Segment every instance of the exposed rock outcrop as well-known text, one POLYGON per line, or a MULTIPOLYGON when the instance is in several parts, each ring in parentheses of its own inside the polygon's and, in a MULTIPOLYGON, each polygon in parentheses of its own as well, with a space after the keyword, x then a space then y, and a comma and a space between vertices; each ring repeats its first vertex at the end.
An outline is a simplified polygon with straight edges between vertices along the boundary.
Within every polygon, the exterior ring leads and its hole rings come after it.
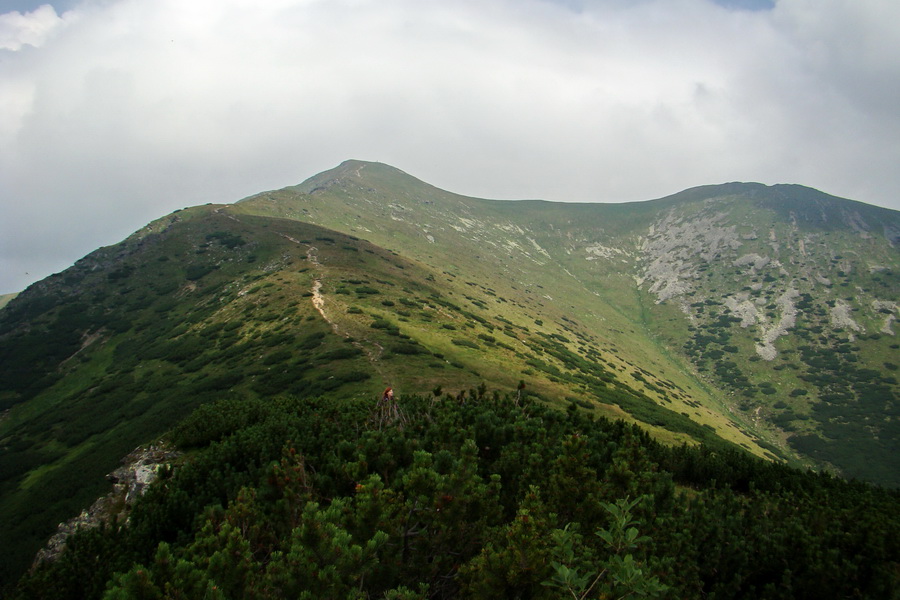
POLYGON ((759 311, 756 306, 750 299, 750 294, 745 292, 726 298, 724 304, 737 317, 741 319, 740 327, 745 328, 757 324, 759 311))
POLYGON ((872 304, 873 309, 881 314, 886 315, 882 326, 879 332, 889 335, 895 335, 892 326, 896 319, 896 315, 898 308, 897 303, 890 301, 875 300, 872 304))
POLYGON ((797 313, 794 300, 801 295, 796 289, 788 289, 780 296, 774 302, 780 310, 780 315, 778 321, 771 324, 761 320, 760 326, 762 335, 761 340, 755 347, 757 354, 764 360, 771 361, 778 355, 774 343, 779 337, 784 336, 795 326, 797 313))
POLYGON ((644 265, 641 280, 650 282, 649 291, 657 296, 657 304, 692 291, 698 276, 699 267, 739 248, 741 243, 735 227, 722 224, 728 216, 724 213, 703 214, 687 219, 671 211, 663 219, 651 226, 641 246, 644 265))
POLYGON ((102 523, 127 522, 127 511, 156 479, 159 468, 172 462, 180 453, 163 445, 151 445, 136 449, 122 460, 123 466, 108 474, 107 478, 113 485, 113 489, 105 496, 100 498, 76 517, 59 524, 57 532, 48 541, 45 547, 38 551, 33 564, 56 560, 64 550, 68 537, 80 529, 97 527, 102 523))
POLYGON ((769 264, 770 259, 755 253, 751 253, 743 256, 733 262, 733 266, 738 267, 750 267, 750 272, 755 273, 760 271, 769 264))
POLYGON ((845 300, 837 300, 835 304, 832 308, 829 314, 832 326, 836 328, 848 329, 854 332, 859 333, 863 331, 863 327, 852 318, 852 308, 845 300))

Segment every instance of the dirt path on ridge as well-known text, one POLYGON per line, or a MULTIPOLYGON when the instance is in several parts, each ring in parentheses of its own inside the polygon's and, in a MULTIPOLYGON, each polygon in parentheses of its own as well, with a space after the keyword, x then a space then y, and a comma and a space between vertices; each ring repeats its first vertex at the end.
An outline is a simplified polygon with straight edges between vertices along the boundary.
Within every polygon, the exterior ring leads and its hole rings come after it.
MULTIPOLYGON (((325 309, 325 300, 321 290, 323 285, 321 277, 316 277, 311 290, 312 294, 312 303, 314 307, 321 316, 331 327, 334 333, 345 338, 352 337, 347 333, 341 332, 337 323, 326 314, 325 309)), ((362 351, 373 365, 382 377, 382 379, 386 380, 379 364, 379 360, 383 353, 384 349, 378 342, 366 340, 375 347, 375 351, 356 340, 355 340, 350 343, 362 351)), ((307 260, 313 265, 317 267, 321 267, 316 254, 317 248, 311 245, 307 252, 307 260)))
MULTIPOLYGON (((314 279, 311 291, 312 295, 311 300, 315 309, 332 329, 335 334, 347 338, 352 337, 347 333, 341 331, 337 323, 326 314, 325 307, 325 299, 321 291, 323 286, 322 277, 318 276, 314 279)), ((383 346, 376 341, 366 340, 376 349, 374 350, 354 339, 351 344, 362 351, 381 376, 383 380, 388 381, 380 366, 379 362, 384 350, 383 346)), ((306 256, 308 263, 320 270, 322 265, 317 256, 318 248, 312 245, 308 245, 306 256)), ((283 233, 278 234, 291 242, 301 245, 305 243, 283 233)))

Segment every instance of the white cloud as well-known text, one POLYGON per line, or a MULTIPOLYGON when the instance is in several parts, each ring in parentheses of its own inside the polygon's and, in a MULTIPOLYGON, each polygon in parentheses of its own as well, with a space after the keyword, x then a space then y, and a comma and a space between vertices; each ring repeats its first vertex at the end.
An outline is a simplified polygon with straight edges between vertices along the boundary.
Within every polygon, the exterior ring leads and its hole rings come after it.
POLYGON ((63 24, 63 20, 58 16, 54 8, 48 3, 30 12, 23 13, 16 11, 0 14, 0 50, 11 50, 16 51, 27 45, 36 47, 42 45, 47 38, 63 24))
MULTIPOLYGON (((887 0, 780 0, 772 11, 730 10, 709 0, 575 1, 507 0, 438 2, 433 0, 156 0, 86 0, 59 18, 49 6, 25 15, 0 15, 0 23, 24 19, 47 26, 28 41, 25 26, 0 26, 7 51, 0 50, 0 259, 25 261, 35 232, 51 243, 42 250, 62 268, 98 245, 114 243, 147 221, 177 207, 208 201, 231 201, 260 190, 289 185, 348 158, 381 160, 452 191, 488 197, 597 201, 650 199, 696 185, 736 180, 803 183, 833 193, 897 208, 900 118, 894 104, 900 95, 900 4, 887 0)), ((12 291, 37 275, 24 264, 0 275, 0 291, 12 291)))

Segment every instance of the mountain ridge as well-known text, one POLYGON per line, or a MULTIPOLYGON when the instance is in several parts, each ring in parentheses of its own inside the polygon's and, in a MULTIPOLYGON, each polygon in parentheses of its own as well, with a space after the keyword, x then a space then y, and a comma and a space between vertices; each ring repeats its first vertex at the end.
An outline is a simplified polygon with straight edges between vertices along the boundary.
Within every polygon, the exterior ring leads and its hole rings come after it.
POLYGON ((536 401, 642 424, 665 444, 730 443, 770 460, 830 469, 897 488, 900 482, 896 453, 898 418, 895 333, 900 278, 895 231, 900 231, 898 213, 794 186, 735 183, 694 188, 654 201, 606 205, 477 199, 446 192, 388 165, 350 160, 292 187, 265 192, 235 202, 186 208, 155 220, 118 244, 96 250, 67 270, 31 286, 0 311, 0 409, 0 513, 5 514, 3 547, 35 548, 44 533, 101 494, 104 474, 135 447, 163 435, 191 410, 220 398, 251 402, 261 398, 325 396, 364 402, 386 386, 464 398, 512 392, 521 384, 536 401), (71 474, 82 469, 89 484, 71 474))
MULTIPOLYGON (((340 190, 329 198, 349 209, 366 209, 367 223, 381 217, 384 231, 367 231, 335 213, 302 215, 326 226, 369 237, 389 247, 398 223, 407 226, 405 242, 425 256, 431 255, 435 269, 450 263, 460 254, 454 246, 438 260, 438 228, 447 236, 466 237, 477 245, 480 237, 502 252, 512 249, 533 262, 544 261, 617 306, 631 322, 639 322, 634 306, 651 299, 656 306, 674 302, 689 319, 698 319, 697 297, 688 302, 692 294, 704 295, 700 277, 729 256, 730 286, 742 278, 753 280, 716 299, 717 305, 740 316, 742 328, 756 327, 759 331, 753 349, 756 357, 771 363, 797 317, 796 298, 802 298, 807 311, 812 311, 804 294, 833 294, 835 286, 850 286, 846 276, 851 267, 874 276, 858 275, 874 288, 866 306, 850 306, 846 298, 828 298, 827 318, 811 325, 813 330, 825 326, 839 331, 846 324, 853 342, 860 331, 891 333, 896 311, 896 231, 900 222, 897 212, 825 194, 811 188, 789 184, 734 183, 694 188, 654 201, 608 205, 542 203, 538 201, 494 201, 462 197, 439 190, 434 198, 427 196, 433 185, 413 192, 405 187, 413 177, 398 170, 404 182, 391 189, 391 201, 379 203, 375 195, 357 203, 353 194, 365 195, 365 163, 354 161, 324 175, 340 190), (459 203, 436 224, 438 197, 459 203), (495 232, 515 231, 517 239, 490 239, 483 231, 492 228, 495 232), (428 225, 417 231, 404 222, 404 212, 416 211, 415 221, 428 225), (465 215, 486 205, 483 225, 465 215), (568 244, 559 248, 560 236, 549 230, 567 227, 568 244), (579 254, 595 267, 587 270, 569 259, 579 254), (869 324, 864 325, 849 316, 856 310, 868 314, 869 324), (855 264, 850 252, 862 257, 863 250, 868 256, 866 264, 855 264), (511 214, 524 213, 525 224, 512 222, 511 214), (828 248, 848 247, 847 257, 828 248), (769 316, 758 310, 765 305, 776 311, 769 316), (605 291, 606 286, 626 291, 618 295, 605 291), (889 312, 878 325, 876 317, 889 312), (885 294, 878 297, 876 283, 885 294), (670 212, 688 210, 683 216, 670 212), (614 268, 617 260, 626 268, 614 268), (371 209, 380 205, 381 215, 371 209)), ((295 201, 315 211, 313 197, 327 192, 318 189, 316 194, 280 197, 283 211, 295 201)), ((509 271, 510 265, 494 257, 495 272, 509 271)), ((258 195, 239 204, 259 202, 258 195)), ((744 377, 730 373, 725 378, 744 377)), ((881 349, 883 357, 892 349, 881 349)))

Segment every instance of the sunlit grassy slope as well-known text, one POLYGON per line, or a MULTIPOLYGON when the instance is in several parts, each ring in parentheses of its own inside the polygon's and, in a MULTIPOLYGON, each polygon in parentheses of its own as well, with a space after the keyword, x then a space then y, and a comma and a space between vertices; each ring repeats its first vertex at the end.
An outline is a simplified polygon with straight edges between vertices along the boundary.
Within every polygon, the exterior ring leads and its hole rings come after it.
MULTIPOLYGON (((590 349, 584 342, 594 343, 596 352, 611 363, 615 381, 646 393, 656 401, 717 430, 724 437, 761 452, 752 439, 721 414, 721 406, 691 374, 691 367, 677 356, 660 350, 656 341, 646 331, 641 307, 643 293, 634 285, 633 273, 573 259, 567 245, 584 241, 572 237, 573 226, 584 236, 596 236, 607 230, 619 230, 622 237, 637 236, 638 227, 654 211, 649 204, 609 208, 608 214, 597 214, 597 207, 539 202, 508 203, 463 197, 434 188, 386 165, 350 161, 295 188, 265 193, 237 204, 229 210, 309 221, 357 236, 423 262, 468 307, 474 301, 484 305, 475 312, 487 311, 543 334, 570 338, 567 349, 583 356, 590 349), (665 381, 669 388, 639 381, 648 373, 665 381)), ((513 376, 528 379, 529 372, 541 372, 532 368, 513 376)), ((565 394, 579 393, 577 386, 565 394)))
POLYGON ((900 239, 900 218, 896 212, 838 198, 800 186, 737 183, 696 188, 657 201, 612 205, 495 201, 465 197, 437 189, 387 165, 350 160, 295 187, 259 194, 237 204, 230 210, 304 220, 358 236, 422 262, 462 292, 480 289, 491 296, 487 304, 540 321, 550 334, 576 330, 589 335, 608 359, 620 361, 619 379, 757 453, 760 445, 782 458, 828 464, 848 475, 900 485, 900 465, 892 448, 900 434, 897 417, 896 343, 893 328, 900 286, 897 244, 900 239), (677 387, 684 395, 655 395, 656 384, 643 385, 640 368, 677 387))

